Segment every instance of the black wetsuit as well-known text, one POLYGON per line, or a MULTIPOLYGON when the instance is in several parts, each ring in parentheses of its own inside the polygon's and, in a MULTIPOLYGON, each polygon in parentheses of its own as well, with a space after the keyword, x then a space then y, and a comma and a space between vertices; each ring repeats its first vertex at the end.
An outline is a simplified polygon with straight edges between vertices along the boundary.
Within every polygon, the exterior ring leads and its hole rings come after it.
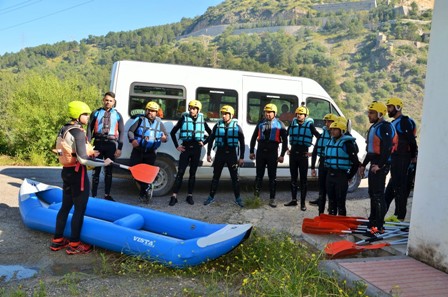
MULTIPOLYGON (((177 194, 180 189, 181 188, 184 174, 188 165, 190 166, 188 188, 188 193, 190 196, 193 192, 195 184, 195 177, 197 169, 199 165, 201 152, 204 143, 201 144, 199 141, 193 140, 182 140, 182 145, 185 147, 185 151, 181 152, 179 158, 178 171, 175 180, 173 188, 173 193, 177 194)), ((177 123, 173 128, 170 133, 173 143, 176 148, 176 150, 179 145, 176 136, 177 131, 178 131, 182 128, 184 121, 184 116, 182 116, 177 123)), ((211 133, 211 129, 204 120, 204 125, 205 131, 209 136, 211 133)), ((192 118, 193 122, 193 125, 196 125, 198 117, 192 118)))

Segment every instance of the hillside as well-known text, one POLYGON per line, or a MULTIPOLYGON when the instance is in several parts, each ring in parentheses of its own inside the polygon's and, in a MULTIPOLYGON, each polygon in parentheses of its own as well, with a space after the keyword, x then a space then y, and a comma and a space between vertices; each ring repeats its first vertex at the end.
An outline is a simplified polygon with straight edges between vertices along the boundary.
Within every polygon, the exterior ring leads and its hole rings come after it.
MULTIPOLYGON (((98 105, 100 96, 108 89, 110 72, 113 62, 125 59, 285 74, 309 77, 318 81, 338 103, 346 115, 353 120, 354 128, 362 132, 366 130, 368 125, 365 109, 372 100, 384 100, 393 95, 405 100, 405 111, 420 123, 430 26, 433 11, 424 9, 432 5, 433 1, 415 1, 417 5, 404 1, 376 0, 377 7, 369 10, 324 12, 316 10, 314 4, 328 1, 294 0, 227 0, 214 7, 209 8, 205 14, 194 19, 183 19, 178 23, 124 32, 111 32, 104 36, 89 36, 79 42, 63 42, 24 49, 17 53, 0 56, 0 86, 3 91, 0 95, 0 154, 21 155, 27 156, 36 151, 37 155, 54 140, 46 139, 42 131, 53 137, 54 130, 63 120, 61 107, 54 107, 56 101, 63 105, 70 97, 85 100, 94 106, 98 105), (394 5, 408 4, 410 8, 405 16, 394 5), (217 34, 195 35, 191 32, 210 32, 218 28, 217 34), (26 116, 28 109, 33 110, 34 121, 26 116), (36 131, 42 125, 47 128, 36 131), (34 134, 42 136, 38 140, 34 134)), ((45 153, 45 161, 54 159, 45 153)))

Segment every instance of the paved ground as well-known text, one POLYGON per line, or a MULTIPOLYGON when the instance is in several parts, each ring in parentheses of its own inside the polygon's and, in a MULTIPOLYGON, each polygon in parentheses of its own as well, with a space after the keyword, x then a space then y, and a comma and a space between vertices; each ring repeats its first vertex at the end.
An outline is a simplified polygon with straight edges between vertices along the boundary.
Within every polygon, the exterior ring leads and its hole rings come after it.
MULTIPOLYGON (((22 283, 28 281, 19 279, 37 271, 39 278, 58 278, 69 272, 76 271, 91 273, 97 263, 98 259, 94 254, 76 257, 50 251, 47 246, 52 235, 27 229, 22 223, 18 209, 17 194, 23 178, 29 178, 49 184, 61 186, 60 169, 47 167, 0 167, 0 283, 11 278, 10 282, 22 283), (11 273, 7 270, 16 271, 11 273)), ((202 181, 197 183, 197 189, 194 196, 196 203, 192 207, 184 201, 185 192, 184 187, 179 196, 179 203, 172 207, 168 206, 169 197, 156 197, 148 207, 214 223, 252 223, 256 228, 288 232, 297 237, 302 237, 301 226, 304 217, 313 217, 317 215, 317 207, 309 206, 305 213, 296 207, 286 207, 282 205, 290 200, 289 184, 285 182, 280 182, 277 196, 279 205, 275 210, 267 206, 268 190, 266 185, 262 195, 265 205, 257 209, 241 209, 232 203, 233 199, 230 182, 222 182, 216 197, 216 202, 208 206, 203 206, 202 203, 208 194, 209 181, 202 181)), ((347 203, 348 215, 367 217, 370 207, 365 180, 358 189, 355 193, 349 194, 347 203)), ((113 197, 120 202, 137 205, 137 190, 135 184, 131 180, 114 179, 113 190, 113 197)), ((340 237, 333 237, 311 236, 306 235, 306 240, 321 248, 329 241, 340 240, 340 237)), ((251 196, 252 181, 242 181, 243 198, 251 196)), ((312 184, 307 200, 313 200, 317 198, 317 190, 312 184)), ((181 284, 172 289, 181 291, 181 284)), ((98 194, 103 194, 101 186, 98 194)))

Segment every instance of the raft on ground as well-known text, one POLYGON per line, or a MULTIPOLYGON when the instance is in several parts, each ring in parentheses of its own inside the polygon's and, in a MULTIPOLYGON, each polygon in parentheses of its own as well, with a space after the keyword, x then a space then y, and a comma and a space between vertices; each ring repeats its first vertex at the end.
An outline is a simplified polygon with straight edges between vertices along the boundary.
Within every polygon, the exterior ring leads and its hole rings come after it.
MULTIPOLYGON (((89 199, 81 234, 81 241, 106 249, 134 256, 139 256, 146 260, 155 261, 173 267, 180 268, 197 265, 217 258, 231 251, 244 241, 251 234, 252 224, 213 224, 145 208, 99 199, 89 199)), ((23 222, 29 228, 54 234, 57 213, 62 203, 62 188, 56 187, 25 178, 19 192, 19 207, 23 222)), ((65 237, 70 238, 71 213, 64 232, 65 237)))

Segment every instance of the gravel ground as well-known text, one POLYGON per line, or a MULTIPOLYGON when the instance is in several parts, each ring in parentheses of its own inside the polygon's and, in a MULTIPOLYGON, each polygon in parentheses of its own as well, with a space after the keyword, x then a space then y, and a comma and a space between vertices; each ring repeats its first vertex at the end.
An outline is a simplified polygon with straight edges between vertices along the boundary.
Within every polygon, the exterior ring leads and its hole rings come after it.
MULTIPOLYGON (((209 292, 201 286, 201 281, 194 278, 176 277, 132 278, 121 276, 103 276, 98 273, 101 268, 101 257, 98 249, 87 255, 68 256, 63 251, 51 252, 48 247, 51 235, 42 232, 30 230, 23 225, 18 208, 17 195, 23 178, 29 178, 49 184, 61 186, 60 168, 44 167, 0 167, 0 287, 15 290, 20 287, 29 296, 37 293, 42 283, 47 296, 75 295, 100 296, 182 296, 184 288, 192 288, 206 296, 217 293, 209 292), (26 278, 27 273, 34 276, 26 278)), ((194 196, 196 204, 190 207, 185 201, 185 183, 178 197, 180 202, 173 207, 168 206, 169 196, 155 197, 147 207, 213 223, 251 223, 260 230, 278 231, 287 232, 297 238, 302 238, 301 223, 304 217, 313 217, 317 215, 317 208, 310 205, 305 213, 296 207, 284 207, 283 203, 290 201, 289 182, 279 182, 277 197, 279 207, 272 209, 267 205, 268 195, 267 183, 265 183, 262 198, 265 204, 257 209, 241 209, 233 203, 233 196, 230 182, 222 181, 216 197, 216 202, 208 206, 203 206, 202 203, 208 195, 209 181, 199 181, 194 196)), ((348 215, 367 216, 370 208, 365 179, 355 193, 349 194, 347 203, 348 215)), ((133 181, 121 179, 114 179, 112 192, 114 199, 120 202, 137 205, 137 190, 133 181)), ((250 197, 251 193, 252 181, 242 181, 242 197, 250 197)), ((315 185, 311 184, 307 200, 315 200, 318 194, 315 185)), ((318 245, 327 242, 331 238, 321 236, 316 240, 318 245)), ((102 183, 100 183, 99 195, 103 192, 102 183)), ((112 257, 114 253, 104 252, 112 257)), ((235 295, 229 292, 228 296, 235 295)))

